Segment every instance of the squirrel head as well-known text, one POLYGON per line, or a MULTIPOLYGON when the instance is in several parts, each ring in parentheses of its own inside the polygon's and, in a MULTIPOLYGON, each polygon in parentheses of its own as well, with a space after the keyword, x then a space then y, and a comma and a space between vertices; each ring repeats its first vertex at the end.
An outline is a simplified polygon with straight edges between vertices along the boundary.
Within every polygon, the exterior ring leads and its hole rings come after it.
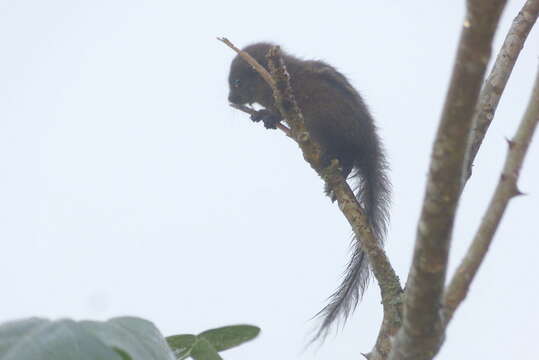
MULTIPOLYGON (((237 55, 233 60, 231 64, 228 82, 229 82, 229 94, 228 98, 229 102, 239 105, 258 103, 265 106, 273 102, 271 88, 263 79, 241 56, 237 55)), ((267 43, 256 43, 241 49, 250 55, 262 66, 268 70, 266 55, 273 44, 267 43)))

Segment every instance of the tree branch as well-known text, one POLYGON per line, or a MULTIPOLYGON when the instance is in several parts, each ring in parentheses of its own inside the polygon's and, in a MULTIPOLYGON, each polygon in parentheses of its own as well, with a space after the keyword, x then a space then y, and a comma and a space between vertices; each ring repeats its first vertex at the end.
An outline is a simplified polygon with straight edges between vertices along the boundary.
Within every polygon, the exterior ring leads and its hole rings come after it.
POLYGON ((444 296, 444 310, 446 326, 452 318, 455 311, 467 295, 470 285, 483 261, 509 202, 514 197, 521 194, 517 187, 517 182, 522 165, 530 143, 539 120, 539 71, 538 71, 531 97, 524 115, 517 131, 512 140, 508 141, 509 148, 504 167, 497 186, 489 205, 467 254, 458 268, 444 296))
MULTIPOLYGON (((366 217, 354 194, 339 170, 338 161, 334 159, 329 166, 324 168, 320 158, 321 152, 319 145, 312 139, 305 125, 303 116, 294 96, 290 83, 290 79, 278 47, 273 47, 268 54, 268 63, 271 73, 271 82, 264 75, 263 77, 272 88, 276 106, 290 126, 290 135, 299 145, 303 153, 304 158, 329 186, 333 191, 340 209, 350 224, 355 234, 361 241, 362 247, 367 255, 372 270, 381 290, 384 312, 392 318, 391 324, 400 323, 400 300, 403 291, 400 282, 385 253, 371 230, 366 217)), ((243 53, 234 46, 227 39, 221 38, 220 40, 240 54, 243 53)), ((261 74, 267 70, 259 71, 258 67, 253 64, 255 60, 251 58, 242 57, 247 61, 261 74)), ((399 326, 391 328, 396 332, 399 326)), ((389 336, 385 341, 389 342, 389 336)))
POLYGON ((334 161, 328 168, 323 168, 320 159, 320 150, 318 145, 312 141, 304 123, 303 117, 294 97, 292 88, 290 84, 290 79, 278 47, 273 47, 268 55, 268 62, 278 93, 274 95, 278 108, 291 127, 292 134, 298 134, 296 139, 302 150, 304 157, 329 186, 333 190, 339 206, 352 228, 357 238, 361 240, 362 247, 368 257, 371 268, 380 288, 385 321, 381 331, 386 334, 376 344, 382 348, 389 348, 390 335, 394 334, 400 326, 401 314, 401 297, 403 292, 400 282, 385 253, 371 230, 364 212, 342 174, 338 169, 338 162, 334 161))
POLYGON ((448 253, 455 214, 460 193, 466 147, 471 127, 473 113, 491 52, 491 43, 502 11, 506 3, 506 0, 468 0, 466 17, 464 22, 451 81, 432 153, 429 175, 421 217, 419 221, 412 265, 406 287, 403 324, 397 334, 389 358, 393 360, 414 360, 431 359, 438 351, 442 341, 444 329, 439 310, 443 292, 447 266, 448 253))
POLYGON ((539 0, 528 0, 514 20, 497 57, 494 65, 482 89, 475 112, 473 121, 474 127, 468 149, 468 157, 466 169, 465 180, 469 179, 471 175, 473 163, 488 129, 494 117, 495 112, 510 75, 526 39, 536 21, 539 14, 539 0))

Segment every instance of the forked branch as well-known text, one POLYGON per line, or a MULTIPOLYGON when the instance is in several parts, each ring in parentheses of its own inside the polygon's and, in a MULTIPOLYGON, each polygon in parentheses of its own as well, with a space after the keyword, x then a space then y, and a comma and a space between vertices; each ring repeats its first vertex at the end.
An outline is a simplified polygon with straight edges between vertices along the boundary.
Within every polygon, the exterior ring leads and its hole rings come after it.
POLYGON ((444 328, 439 309, 443 293, 452 230, 461 187, 466 148, 471 128, 473 114, 491 52, 491 44, 502 11, 506 4, 506 0, 468 0, 466 17, 464 22, 450 85, 433 149, 427 186, 421 216, 419 221, 412 265, 406 287, 403 323, 395 338, 389 359, 394 360, 416 360, 431 359, 438 351, 443 339, 444 328))
POLYGON ((498 184, 478 230, 466 255, 456 272, 444 296, 444 304, 445 324, 449 323, 455 311, 464 299, 479 268, 483 261, 510 200, 521 193, 518 189, 517 182, 524 159, 539 119, 539 69, 538 69, 533 90, 527 108, 516 133, 512 140, 508 140, 508 152, 498 184))
POLYGON ((483 86, 475 112, 473 122, 474 126, 471 137, 467 157, 465 180, 467 180, 471 177, 473 163, 489 127, 494 117, 498 105, 513 68, 522 49, 526 39, 537 19, 539 14, 539 0, 527 0, 520 12, 513 21, 490 73, 483 86))

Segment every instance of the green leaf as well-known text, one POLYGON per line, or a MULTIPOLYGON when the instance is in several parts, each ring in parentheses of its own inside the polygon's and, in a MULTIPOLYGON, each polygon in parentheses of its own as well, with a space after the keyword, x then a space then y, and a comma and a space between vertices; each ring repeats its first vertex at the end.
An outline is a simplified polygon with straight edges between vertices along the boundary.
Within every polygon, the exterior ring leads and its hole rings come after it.
POLYGON ((14 347, 21 337, 23 337, 40 326, 48 324, 49 322, 48 320, 37 318, 31 318, 20 321, 16 321, 10 322, 5 323, 0 326, 0 358, 6 354, 13 345, 14 347))
POLYGON ((175 359, 168 346, 166 341, 155 326, 150 322, 143 319, 132 317, 117 317, 104 322, 90 321, 81 321, 80 325, 85 329, 100 338, 106 344, 111 347, 123 350, 134 360, 166 360, 175 359))
POLYGON ((191 350, 190 356, 195 360, 222 360, 216 349, 209 343, 209 341, 203 338, 198 338, 195 344, 191 350))
POLYGON ((21 321, 7 323, 0 326, 0 360, 76 360, 123 360, 120 355, 100 340, 83 329, 75 322, 71 320, 62 320, 53 322, 42 319, 30 319, 21 321))
POLYGON ((233 326, 228 326, 205 331, 198 335, 199 338, 204 338, 218 351, 222 351, 234 347, 251 340, 258 336, 260 329, 259 327, 248 325, 237 325, 233 326))
POLYGON ((184 334, 180 335, 176 335, 167 337, 166 340, 171 349, 173 350, 174 354, 178 360, 184 359, 190 355, 191 350, 197 339, 195 335, 189 334, 184 334))
POLYGON ((122 350, 117 348, 113 348, 122 358, 122 360, 132 360, 132 359, 126 352, 122 350))
POLYGON ((106 322, 62 320, 57 321, 35 318, 11 322, 0 325, 0 360, 104 360, 173 360, 174 356, 164 339, 152 323, 142 319, 125 317, 112 319, 106 322))

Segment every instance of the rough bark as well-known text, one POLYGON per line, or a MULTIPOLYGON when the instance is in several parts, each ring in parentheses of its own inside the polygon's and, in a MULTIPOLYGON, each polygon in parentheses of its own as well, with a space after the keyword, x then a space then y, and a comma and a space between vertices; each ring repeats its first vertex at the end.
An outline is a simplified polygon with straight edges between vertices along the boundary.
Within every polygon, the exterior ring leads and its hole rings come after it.
POLYGON ((447 288, 444 298, 444 304, 445 326, 449 323, 455 311, 467 295, 470 286, 479 268, 482 263, 491 244, 495 233, 501 221, 510 200, 521 193, 518 189, 517 182, 524 159, 539 119, 539 71, 538 69, 533 90, 527 108, 516 133, 512 140, 508 140, 508 152, 500 178, 495 191, 477 232, 470 247, 447 288))
POLYGON ((491 52, 491 44, 502 11, 507 1, 499 0, 469 0, 451 80, 435 142, 433 148, 426 192, 421 216, 419 221, 412 265, 407 282, 404 306, 403 323, 395 338, 389 359, 420 360, 433 358, 440 348, 444 334, 444 328, 440 310, 445 281, 452 230, 462 182, 466 148, 471 128, 473 114, 491 52))
POLYGON ((514 66, 527 37, 536 21, 539 13, 539 0, 528 0, 514 20, 506 36, 502 46, 491 71, 483 86, 475 112, 473 122, 474 126, 469 146, 465 179, 469 179, 471 175, 473 163, 489 127, 494 117, 498 105, 504 90, 514 66))

